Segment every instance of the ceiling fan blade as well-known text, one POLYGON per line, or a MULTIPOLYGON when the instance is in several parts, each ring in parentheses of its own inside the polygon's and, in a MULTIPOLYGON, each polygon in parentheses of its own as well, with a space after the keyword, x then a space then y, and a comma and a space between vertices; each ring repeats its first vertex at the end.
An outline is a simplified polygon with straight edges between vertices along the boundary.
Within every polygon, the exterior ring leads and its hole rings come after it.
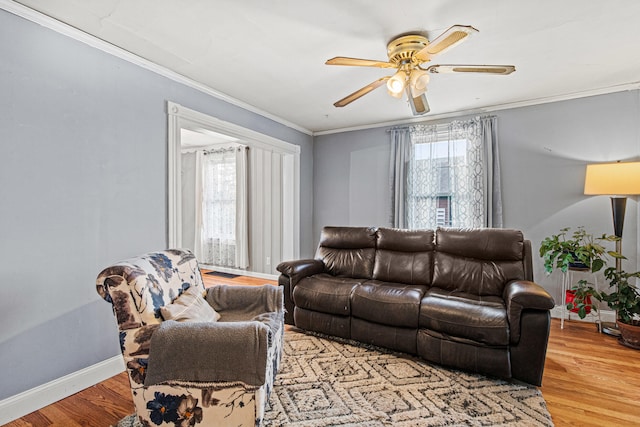
POLYGON ((430 108, 426 97, 426 93, 422 93, 422 94, 416 97, 413 96, 409 87, 406 90, 407 97, 413 113, 413 115, 423 115, 429 112, 430 108))
POLYGON ((487 74, 508 75, 515 71, 515 66, 511 65, 432 65, 427 68, 427 71, 431 73, 476 73, 487 74))
POLYGON ((442 53, 456 46, 468 38, 469 36, 478 32, 478 30, 471 26, 454 25, 433 40, 421 50, 413 56, 422 62, 429 61, 432 56, 442 53))
POLYGON ((335 57, 324 62, 327 65, 357 66, 373 67, 384 68, 397 68, 393 63, 375 60, 362 59, 358 58, 340 57, 335 57))
POLYGON ((343 107, 358 99, 382 85, 390 78, 390 76, 386 76, 375 81, 367 85, 362 88, 357 90, 344 98, 334 103, 334 107, 343 107))

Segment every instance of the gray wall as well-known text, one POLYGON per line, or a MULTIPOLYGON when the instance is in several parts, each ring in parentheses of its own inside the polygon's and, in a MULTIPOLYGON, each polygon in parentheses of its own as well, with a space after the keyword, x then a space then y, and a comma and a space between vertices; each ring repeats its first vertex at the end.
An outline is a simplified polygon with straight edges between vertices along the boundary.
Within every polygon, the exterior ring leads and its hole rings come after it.
MULTIPOLYGON (((102 361, 119 353, 115 323, 109 304, 99 299, 95 289, 95 279, 100 270, 114 261, 167 246, 167 130, 166 101, 171 100, 184 106, 301 146, 301 189, 312 189, 312 137, 240 108, 226 103, 47 29, 0 10, 0 232, 0 384, 0 400, 102 361)), ((313 253, 311 191, 301 191, 301 246, 304 257, 313 253)))
MULTIPOLYGON (((563 227, 583 225, 596 234, 613 232, 609 197, 602 196, 585 196, 583 192, 585 164, 595 162, 638 159, 640 155, 640 91, 630 91, 507 110, 497 111, 502 173, 505 227, 521 229, 531 241, 536 252, 543 237, 556 233, 563 227)), ((390 194, 388 165, 389 157, 389 135, 384 127, 315 137, 314 145, 314 239, 316 246, 321 228, 326 225, 389 226, 390 194)), ((622 252, 630 259, 623 264, 624 269, 638 269, 638 212, 636 198, 628 199, 622 252)), ((560 278, 555 275, 545 276, 538 255, 534 257, 535 277, 560 302, 560 278)))
POLYGON ((384 127, 366 130, 319 136, 314 140, 314 242, 316 247, 322 226, 338 225, 361 226, 388 226, 391 214, 390 204, 389 159, 389 136, 384 127))
MULTIPOLYGON (((560 228, 582 226, 595 234, 613 234, 612 216, 609 196, 584 196, 585 164, 622 160, 638 160, 640 155, 640 91, 628 91, 611 94, 504 111, 499 112, 499 131, 501 146, 505 225, 523 230, 537 251, 543 238, 558 232, 560 228)), ((622 264, 627 271, 636 271, 640 266, 638 262, 638 206, 636 197, 629 197, 627 204, 623 241, 623 254, 629 259, 622 264)), ((534 262, 536 280, 551 291, 557 302, 561 300, 560 285, 561 281, 558 272, 546 277, 538 255, 534 262)), ((599 274, 598 279, 602 287, 605 279, 599 274)))

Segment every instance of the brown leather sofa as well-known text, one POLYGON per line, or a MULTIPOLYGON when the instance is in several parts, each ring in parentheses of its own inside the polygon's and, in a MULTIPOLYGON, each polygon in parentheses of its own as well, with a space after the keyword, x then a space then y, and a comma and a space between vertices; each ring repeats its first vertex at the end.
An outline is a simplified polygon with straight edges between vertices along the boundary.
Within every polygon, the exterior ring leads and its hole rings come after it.
POLYGON ((512 378, 536 385, 541 385, 550 325, 550 310, 555 302, 543 288, 533 282, 531 244, 520 231, 505 229, 444 229, 415 231, 385 228, 345 227, 324 227, 315 259, 282 262, 277 268, 281 273, 279 284, 284 286, 286 315, 285 322, 303 329, 355 340, 416 355, 435 363, 503 378, 512 378))

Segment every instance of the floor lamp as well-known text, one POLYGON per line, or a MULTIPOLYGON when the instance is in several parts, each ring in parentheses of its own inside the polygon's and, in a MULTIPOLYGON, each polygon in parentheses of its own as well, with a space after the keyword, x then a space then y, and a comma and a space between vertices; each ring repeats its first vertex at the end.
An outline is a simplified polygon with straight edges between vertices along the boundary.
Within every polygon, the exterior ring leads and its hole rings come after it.
MULTIPOLYGON (((618 163, 595 164, 587 165, 586 170, 584 193, 586 195, 610 195, 613 217, 614 235, 619 238, 616 242, 616 252, 622 254, 622 240, 624 220, 627 196, 640 194, 640 162, 616 162, 618 163)), ((606 322, 602 324, 602 332, 616 336, 620 334, 616 323, 606 322)), ((621 259, 616 259, 616 268, 618 272, 621 271, 621 259)))

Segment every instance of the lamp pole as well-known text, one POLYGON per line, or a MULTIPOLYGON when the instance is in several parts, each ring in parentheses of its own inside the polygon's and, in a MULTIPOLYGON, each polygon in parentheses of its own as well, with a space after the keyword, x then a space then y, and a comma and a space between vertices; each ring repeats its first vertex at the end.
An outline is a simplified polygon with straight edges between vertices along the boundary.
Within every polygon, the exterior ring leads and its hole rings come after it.
MULTIPOLYGON (((613 219, 614 235, 618 238, 616 241, 616 251, 618 254, 622 254, 622 239, 625 213, 626 209, 626 205, 627 197, 611 196, 611 202, 613 219)), ((617 309, 615 315, 615 322, 602 322, 602 332, 608 335, 615 336, 620 336, 620 331, 617 324, 617 309)), ((619 274, 622 270, 622 258, 617 257, 615 261, 616 265, 616 270, 619 274)))

